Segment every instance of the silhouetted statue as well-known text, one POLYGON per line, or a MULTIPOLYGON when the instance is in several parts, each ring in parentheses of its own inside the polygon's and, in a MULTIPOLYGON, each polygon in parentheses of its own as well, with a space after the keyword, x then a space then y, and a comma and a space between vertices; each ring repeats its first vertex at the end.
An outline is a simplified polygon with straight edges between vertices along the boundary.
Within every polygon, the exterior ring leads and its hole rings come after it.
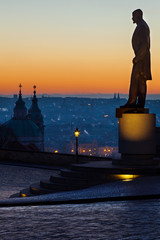
POLYGON ((132 41, 132 45, 135 55, 133 59, 133 67, 131 77, 130 87, 129 94, 129 98, 127 102, 123 107, 139 107, 144 108, 147 88, 146 83, 147 80, 152 80, 151 72, 150 55, 150 30, 147 24, 143 19, 143 13, 139 8, 132 13, 132 17, 133 23, 134 23, 138 24, 133 34, 132 41))

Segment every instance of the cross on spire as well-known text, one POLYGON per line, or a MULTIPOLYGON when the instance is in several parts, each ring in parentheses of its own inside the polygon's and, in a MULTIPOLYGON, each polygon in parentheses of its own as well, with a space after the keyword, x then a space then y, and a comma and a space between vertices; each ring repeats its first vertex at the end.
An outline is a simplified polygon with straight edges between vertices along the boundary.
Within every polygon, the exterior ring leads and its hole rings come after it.
POLYGON ((19 96, 23 95, 21 93, 21 91, 22 85, 20 83, 19 88, 20 88, 19 92, 19 96))
POLYGON ((21 92, 22 85, 20 83, 19 87, 21 92))
POLYGON ((34 97, 36 97, 36 85, 33 86, 34 90, 34 97))

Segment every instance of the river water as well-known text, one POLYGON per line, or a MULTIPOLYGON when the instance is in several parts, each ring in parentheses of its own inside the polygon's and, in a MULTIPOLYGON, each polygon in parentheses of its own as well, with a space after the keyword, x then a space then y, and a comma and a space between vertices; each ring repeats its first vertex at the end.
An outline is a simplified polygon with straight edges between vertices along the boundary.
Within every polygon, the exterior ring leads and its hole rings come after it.
POLYGON ((4 208, 0 208, 0 240, 20 240, 25 239, 30 240, 41 239, 48 240, 52 239, 63 240, 73 239, 82 240, 109 240, 141 240, 139 239, 148 240, 160 240, 160 200, 148 200, 144 201, 140 201, 111 202, 103 203, 68 205, 46 206, 20 207, 4 208))

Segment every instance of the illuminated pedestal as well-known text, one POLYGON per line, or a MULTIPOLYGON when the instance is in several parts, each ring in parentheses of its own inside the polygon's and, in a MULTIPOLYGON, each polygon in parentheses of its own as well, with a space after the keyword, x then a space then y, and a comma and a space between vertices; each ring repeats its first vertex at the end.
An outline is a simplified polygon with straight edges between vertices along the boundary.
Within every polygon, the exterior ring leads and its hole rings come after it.
MULTIPOLYGON (((155 134, 156 124, 156 116, 155 114, 143 113, 124 113, 120 119, 119 117, 119 152, 120 152, 122 156, 120 160, 118 162, 121 164, 125 164, 129 165, 133 164, 138 165, 143 165, 154 164, 153 157, 155 155, 156 151, 156 138, 155 134)), ((114 165, 114 160, 113 163, 114 165)))
POLYGON ((134 113, 130 113, 128 114, 123 114, 121 119, 120 117, 119 122, 119 152, 125 154, 147 154, 152 155, 156 153, 155 131, 155 122, 156 124, 155 114, 134 113))

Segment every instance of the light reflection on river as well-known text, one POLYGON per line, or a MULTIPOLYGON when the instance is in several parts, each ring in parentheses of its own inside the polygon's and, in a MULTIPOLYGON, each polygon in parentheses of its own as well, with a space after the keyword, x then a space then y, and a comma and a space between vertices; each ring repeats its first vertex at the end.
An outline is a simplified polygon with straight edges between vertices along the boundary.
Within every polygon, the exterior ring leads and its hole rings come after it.
POLYGON ((86 240, 94 239, 99 240, 107 239, 112 240, 137 240, 141 239, 146 240, 156 240, 160 239, 160 201, 158 200, 153 201, 150 200, 146 201, 135 201, 121 202, 99 203, 94 204, 72 205, 25 207, 0 208, 0 239, 3 240, 41 239, 48 240, 50 239, 65 240, 71 239, 86 240))

